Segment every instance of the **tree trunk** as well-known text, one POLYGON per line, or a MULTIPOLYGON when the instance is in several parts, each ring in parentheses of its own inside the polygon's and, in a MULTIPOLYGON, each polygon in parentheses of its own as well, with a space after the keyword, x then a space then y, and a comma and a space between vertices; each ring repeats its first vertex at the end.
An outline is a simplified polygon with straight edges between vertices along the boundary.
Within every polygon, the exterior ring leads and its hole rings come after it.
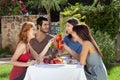
POLYGON ((51 28, 52 30, 51 26, 52 28, 51 23, 51 18, 50 13, 48 13, 48 17, 49 25, 49 33, 52 33, 52 31, 51 28))
POLYGON ((120 60, 120 34, 118 34, 116 38, 116 44, 117 50, 116 53, 117 51, 116 58, 118 60, 120 60))
POLYGON ((2 41, 1 30, 2 29, 1 26, 1 15, 0 17, 0 48, 2 48, 2 41))

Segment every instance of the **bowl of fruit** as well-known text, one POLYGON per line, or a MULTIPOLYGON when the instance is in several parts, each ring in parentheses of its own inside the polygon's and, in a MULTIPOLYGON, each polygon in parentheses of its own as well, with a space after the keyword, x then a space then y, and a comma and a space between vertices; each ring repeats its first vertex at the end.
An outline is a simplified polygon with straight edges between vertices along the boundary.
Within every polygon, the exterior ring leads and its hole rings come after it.
POLYGON ((48 64, 66 64, 66 63, 62 58, 62 57, 58 55, 54 57, 48 56, 44 57, 43 59, 43 63, 48 64))

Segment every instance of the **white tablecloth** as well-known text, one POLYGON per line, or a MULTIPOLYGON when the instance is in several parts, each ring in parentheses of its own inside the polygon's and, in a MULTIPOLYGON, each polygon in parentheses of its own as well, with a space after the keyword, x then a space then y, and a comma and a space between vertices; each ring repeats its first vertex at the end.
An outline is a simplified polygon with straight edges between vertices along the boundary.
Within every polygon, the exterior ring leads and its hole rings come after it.
POLYGON ((36 64, 32 66, 30 66, 28 67, 24 80, 86 80, 85 73, 84 74, 83 66, 82 66, 79 64, 36 64))

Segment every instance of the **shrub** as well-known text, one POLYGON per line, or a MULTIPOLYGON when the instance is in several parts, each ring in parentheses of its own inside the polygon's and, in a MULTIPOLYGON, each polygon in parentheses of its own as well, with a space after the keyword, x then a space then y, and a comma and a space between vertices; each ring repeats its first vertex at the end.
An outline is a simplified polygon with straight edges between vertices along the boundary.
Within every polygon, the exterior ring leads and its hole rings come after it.
MULTIPOLYGON (((105 32, 107 32, 110 36, 110 38, 114 39, 117 34, 118 34, 120 26, 119 27, 120 23, 120 2, 119 0, 115 0, 109 5, 102 5, 98 4, 96 7, 92 6, 83 6, 82 4, 76 3, 73 7, 73 5, 68 6, 70 7, 65 8, 63 12, 61 12, 61 14, 64 18, 62 19, 66 18, 67 17, 72 17, 74 16, 80 20, 81 21, 86 21, 84 22, 90 26, 90 27, 94 29, 94 31, 100 30, 100 31, 104 33, 105 32), (84 16, 85 16, 83 20, 82 17, 84 16), (77 14, 77 17, 76 16, 77 14)), ((64 24, 64 22, 62 23, 61 21, 61 24, 64 24)), ((61 20, 63 21, 65 20, 61 20)), ((63 27, 62 25, 61 27, 63 27)))
POLYGON ((8 57, 6 56, 11 55, 11 51, 10 51, 9 47, 4 47, 6 48, 0 48, 0 57, 8 57))
POLYGON ((20 5, 19 1, 15 0, 1 0, 0 3, 0 16, 10 15, 14 15, 17 14, 17 15, 22 13, 21 7, 21 3, 20 5))
POLYGON ((110 35, 105 32, 105 33, 100 32, 102 31, 98 31, 94 33, 93 32, 93 36, 96 42, 101 50, 103 54, 103 60, 106 65, 106 66, 112 63, 113 61, 114 63, 115 57, 115 40, 110 39, 110 35))
POLYGON ((119 27, 120 23, 120 16, 119 18, 120 12, 120 1, 118 0, 119 1, 114 1, 109 5, 105 5, 103 6, 99 5, 93 9, 93 11, 87 13, 87 10, 88 12, 91 8, 88 8, 88 10, 87 9, 85 15, 86 13, 86 21, 85 19, 87 25, 88 24, 92 29, 93 27, 95 31, 99 30, 104 33, 104 32, 108 32, 106 33, 110 34, 111 37, 109 37, 114 39, 117 34, 118 34, 120 26, 119 27))

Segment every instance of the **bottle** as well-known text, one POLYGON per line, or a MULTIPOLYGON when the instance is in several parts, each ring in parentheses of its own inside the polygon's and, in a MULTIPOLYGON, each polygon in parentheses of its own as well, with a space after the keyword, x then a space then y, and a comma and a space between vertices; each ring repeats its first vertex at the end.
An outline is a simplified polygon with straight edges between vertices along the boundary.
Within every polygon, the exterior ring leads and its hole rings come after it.
POLYGON ((64 43, 62 39, 62 35, 61 34, 57 34, 56 36, 57 48, 60 50, 64 49, 63 48, 63 43, 64 43))

